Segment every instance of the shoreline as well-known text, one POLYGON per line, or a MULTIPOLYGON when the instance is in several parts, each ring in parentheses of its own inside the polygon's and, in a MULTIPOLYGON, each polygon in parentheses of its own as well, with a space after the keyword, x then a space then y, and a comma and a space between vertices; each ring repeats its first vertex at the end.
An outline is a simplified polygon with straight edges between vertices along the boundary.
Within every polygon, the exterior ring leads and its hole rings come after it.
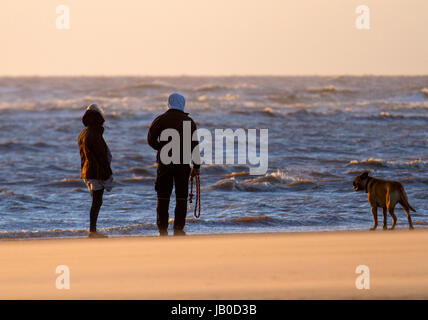
POLYGON ((283 233, 197 235, 161 238, 148 236, 138 237, 116 237, 108 239, 48 239, 51 241, 6 241, 0 243, 0 261, 2 268, 0 275, 0 299, 223 299, 428 299, 428 228, 419 228, 412 231, 402 229, 391 231, 334 231, 283 233), (355 269, 360 265, 367 265, 370 270, 370 290, 358 290, 355 285, 358 275, 355 269), (56 267, 66 265, 70 271, 70 290, 60 290, 56 288, 56 267))
MULTIPOLYGON (((420 230, 428 230, 428 228, 423 225, 414 223, 415 227, 415 230, 410 230, 406 227, 397 227, 393 230, 389 230, 384 231, 380 225, 377 230, 373 231, 367 229, 354 229, 332 230, 297 231, 283 231, 261 232, 241 232, 219 233, 203 233, 187 234, 186 237, 209 237, 234 236, 255 235, 259 236, 266 235, 287 235, 308 234, 306 235, 315 234, 338 233, 352 233, 367 232, 371 233, 380 231, 387 232, 409 231, 414 232, 420 230)), ((73 237, 43 237, 21 238, 0 238, 0 244, 4 242, 23 241, 44 241, 53 240, 51 241, 60 240, 81 240, 88 239, 87 236, 77 236, 73 237)), ((153 235, 108 235, 108 238, 103 240, 114 239, 120 239, 122 238, 127 239, 131 238, 142 239, 149 239, 160 238, 157 234, 153 235)), ((172 235, 172 230, 169 230, 169 234, 168 238, 177 238, 172 235)), ((105 232, 99 231, 103 233, 105 232)))

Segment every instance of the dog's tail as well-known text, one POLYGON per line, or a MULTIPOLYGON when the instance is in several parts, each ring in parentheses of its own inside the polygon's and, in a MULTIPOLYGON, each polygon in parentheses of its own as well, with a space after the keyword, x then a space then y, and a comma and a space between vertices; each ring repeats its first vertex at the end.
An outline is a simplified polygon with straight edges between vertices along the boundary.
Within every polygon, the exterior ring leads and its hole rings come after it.
POLYGON ((401 186, 400 190, 401 195, 400 204, 406 209, 410 209, 414 212, 416 212, 416 210, 409 204, 407 195, 403 187, 401 186))

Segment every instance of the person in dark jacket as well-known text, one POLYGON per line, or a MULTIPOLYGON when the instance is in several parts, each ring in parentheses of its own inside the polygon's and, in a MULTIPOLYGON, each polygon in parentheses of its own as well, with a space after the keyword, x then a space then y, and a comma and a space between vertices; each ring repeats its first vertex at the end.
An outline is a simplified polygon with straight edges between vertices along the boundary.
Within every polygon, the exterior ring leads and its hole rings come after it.
POLYGON ((112 171, 110 166, 112 157, 109 149, 103 137, 104 128, 103 125, 105 121, 101 109, 95 104, 91 104, 87 109, 82 119, 82 121, 85 127, 81 132, 78 138, 78 142, 81 160, 81 177, 87 186, 92 198, 92 205, 90 211, 90 227, 88 237, 93 238, 106 238, 106 235, 97 232, 96 226, 99 212, 102 205, 104 190, 111 191, 113 179, 112 176, 112 171))
POLYGON ((198 146, 198 141, 192 141, 192 137, 197 128, 195 122, 184 112, 185 102, 185 98, 178 93, 174 93, 169 96, 168 103, 168 110, 154 120, 149 129, 147 139, 150 146, 157 151, 157 175, 155 183, 155 189, 157 193, 157 225, 160 236, 168 236, 169 205, 171 193, 175 184, 176 205, 175 209, 174 230, 174 235, 185 235, 184 229, 187 212, 187 203, 189 183, 189 175, 195 176, 199 174, 200 164, 193 162, 193 168, 191 169, 190 164, 191 154, 186 154, 185 151, 190 153, 198 146), (172 137, 166 141, 161 141, 161 134, 167 129, 174 129, 179 133, 180 137, 179 145, 173 145, 175 151, 179 151, 180 157, 179 162, 165 163, 165 159, 162 159, 162 148, 172 142, 172 137), (185 137, 182 130, 186 125, 190 129, 189 136, 185 137), (191 150, 184 149, 183 144, 191 145, 191 150), (189 138, 191 141, 184 141, 189 138))

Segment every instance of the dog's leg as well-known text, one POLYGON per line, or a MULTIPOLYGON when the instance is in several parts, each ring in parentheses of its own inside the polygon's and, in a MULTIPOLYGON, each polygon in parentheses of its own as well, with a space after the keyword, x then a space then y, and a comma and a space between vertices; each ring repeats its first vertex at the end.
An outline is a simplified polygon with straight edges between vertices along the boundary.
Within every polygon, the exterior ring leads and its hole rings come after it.
POLYGON ((409 227, 410 230, 414 229, 412 221, 409 210, 407 209, 405 209, 405 213, 406 213, 408 219, 409 227))
POLYGON ((392 230, 394 229, 397 221, 397 218, 394 213, 394 207, 393 205, 389 205, 388 207, 388 211, 392 218, 392 222, 391 229, 392 230))
POLYGON ((376 229, 378 225, 377 212, 377 207, 372 205, 371 210, 373 216, 373 220, 374 224, 373 224, 372 228, 369 229, 371 230, 376 230, 376 229))
POLYGON ((412 221, 410 214, 410 212, 408 208, 404 208, 404 210, 406 214, 408 219, 409 227, 410 230, 414 229, 412 221))
POLYGON ((403 208, 406 214, 408 219, 409 227, 410 230, 414 229, 412 221, 410 214, 410 209, 408 203, 405 202, 401 200, 399 202, 403 208))
POLYGON ((385 205, 382 209, 383 209, 382 215, 383 213, 383 230, 387 230, 387 209, 385 205))

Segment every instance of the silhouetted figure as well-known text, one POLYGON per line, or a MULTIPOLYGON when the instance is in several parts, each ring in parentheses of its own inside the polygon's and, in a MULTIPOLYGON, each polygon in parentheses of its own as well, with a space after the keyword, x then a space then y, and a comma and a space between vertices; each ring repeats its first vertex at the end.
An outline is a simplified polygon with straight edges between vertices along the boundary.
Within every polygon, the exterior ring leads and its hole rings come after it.
MULTIPOLYGON (((185 235, 184 229, 187 212, 187 203, 189 184, 189 175, 199 175, 199 163, 193 163, 193 169, 191 169, 189 162, 184 159, 191 160, 191 154, 185 155, 183 146, 185 138, 192 140, 191 137, 196 129, 196 123, 184 111, 185 101, 184 97, 177 93, 173 93, 168 100, 168 110, 153 121, 149 130, 147 139, 150 146, 157 151, 157 161, 158 165, 155 185, 155 189, 157 193, 157 224, 160 236, 168 235, 169 205, 171 193, 175 184, 176 203, 174 225, 174 235, 185 235), (170 137, 169 141, 161 141, 160 136, 165 129, 175 129, 179 134, 181 140, 177 143, 173 144, 174 152, 179 152, 180 158, 179 163, 164 163, 165 159, 162 159, 161 150, 164 146, 174 139, 170 137), (183 133, 183 125, 187 121, 186 125, 190 126, 190 130, 191 136, 186 137, 183 133)), ((198 144, 198 141, 187 141, 188 145, 192 149, 185 151, 191 153, 198 144)))
POLYGON ((111 191, 113 179, 110 165, 112 157, 108 147, 103 137, 104 128, 103 125, 105 121, 102 112, 96 104, 91 104, 87 109, 82 119, 85 129, 82 130, 78 138, 78 142, 81 160, 81 177, 87 186, 92 196, 92 205, 90 211, 90 227, 88 235, 91 238, 104 238, 108 236, 97 232, 96 225, 99 212, 103 202, 103 197, 104 189, 111 191))

